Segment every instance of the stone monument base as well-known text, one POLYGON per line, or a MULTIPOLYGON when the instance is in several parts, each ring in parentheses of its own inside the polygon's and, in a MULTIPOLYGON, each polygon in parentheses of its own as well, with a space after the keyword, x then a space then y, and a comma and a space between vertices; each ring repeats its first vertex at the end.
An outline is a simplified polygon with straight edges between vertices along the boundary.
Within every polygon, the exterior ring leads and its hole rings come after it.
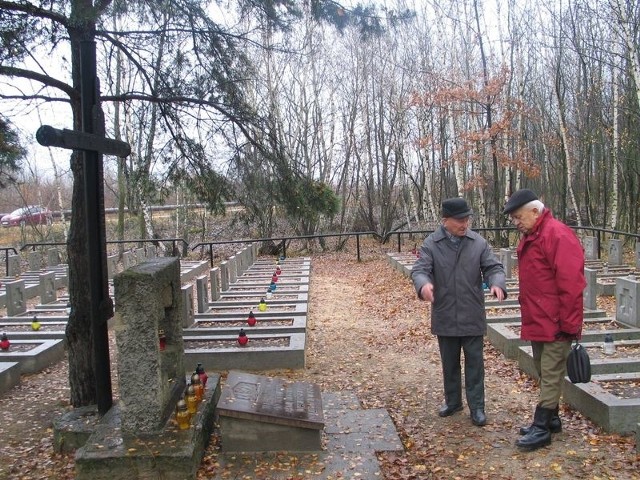
POLYGON ((57 422, 54 436, 56 445, 64 445, 63 451, 69 451, 72 445, 78 447, 75 458, 76 480, 111 480, 119 478, 159 478, 169 480, 195 479, 206 447, 213 431, 216 412, 215 406, 220 396, 220 376, 216 374, 209 374, 207 388, 189 429, 179 430, 172 416, 162 431, 154 434, 135 435, 123 434, 120 428, 120 412, 117 404, 96 424, 90 427, 92 432, 87 432, 87 423, 81 420, 89 411, 67 416, 57 422), (83 446, 78 445, 83 439, 87 439, 83 446))
POLYGON ((322 450, 322 432, 324 428, 324 420, 320 390, 317 385, 305 382, 289 382, 279 379, 236 371, 230 371, 217 406, 220 428, 221 449, 226 452, 309 451, 322 450))

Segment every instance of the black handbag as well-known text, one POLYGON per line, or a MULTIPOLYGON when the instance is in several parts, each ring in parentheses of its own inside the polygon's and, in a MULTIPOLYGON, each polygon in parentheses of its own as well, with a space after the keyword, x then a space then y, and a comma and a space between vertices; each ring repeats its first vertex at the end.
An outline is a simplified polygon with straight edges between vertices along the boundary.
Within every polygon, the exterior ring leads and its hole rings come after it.
POLYGON ((591 376, 591 365, 589 356, 585 348, 576 340, 575 344, 571 348, 571 350, 567 359, 567 373, 571 382, 574 383, 586 383, 590 382, 591 376))

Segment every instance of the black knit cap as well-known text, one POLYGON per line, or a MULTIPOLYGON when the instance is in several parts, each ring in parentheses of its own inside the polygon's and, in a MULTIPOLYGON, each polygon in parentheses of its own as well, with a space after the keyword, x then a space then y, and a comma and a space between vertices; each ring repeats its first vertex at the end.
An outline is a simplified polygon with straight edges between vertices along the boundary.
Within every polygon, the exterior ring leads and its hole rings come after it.
POLYGON ((503 214, 510 214, 524 205, 534 200, 538 200, 538 198, 534 192, 528 189, 520 189, 513 193, 507 202, 504 207, 503 214))
POLYGON ((458 219, 465 218, 473 214, 472 209, 468 205, 466 201, 462 198, 452 198, 446 199, 442 202, 442 218, 454 218, 458 219))

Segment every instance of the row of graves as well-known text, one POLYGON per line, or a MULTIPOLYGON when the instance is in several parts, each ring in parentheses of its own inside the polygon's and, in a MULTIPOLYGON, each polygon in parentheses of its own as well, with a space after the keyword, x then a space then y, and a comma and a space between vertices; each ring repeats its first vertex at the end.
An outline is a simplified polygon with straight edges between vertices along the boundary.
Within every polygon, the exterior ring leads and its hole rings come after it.
MULTIPOLYGON (((623 261, 623 246, 621 240, 611 239, 607 246, 607 262, 598 259, 597 241, 596 237, 584 237, 582 241, 585 251, 585 275, 587 283, 584 293, 584 323, 581 342, 591 358, 592 375, 591 382, 584 384, 572 384, 567 376, 563 385, 563 400, 609 433, 636 434, 636 447, 640 450, 640 281, 640 242, 636 243, 635 254, 635 266, 625 265, 623 261), (600 294, 615 297, 615 315, 611 317, 597 307, 597 298, 600 294)), ((506 269, 509 297, 501 303, 487 292, 485 299, 488 327, 487 335, 492 344, 508 358, 517 361, 521 369, 533 378, 537 378, 530 344, 520 339, 520 310, 518 302, 518 281, 514 272, 517 267, 517 256, 513 250, 504 248, 495 251, 506 269)), ((389 261, 393 267, 409 277, 417 252, 388 254, 389 261)))
MULTIPOLYGON (((19 384, 22 375, 37 373, 63 358, 65 354, 65 332, 71 309, 66 291, 68 284, 68 265, 62 262, 59 249, 49 248, 44 256, 40 251, 29 251, 25 258, 21 255, 9 255, 6 259, 6 274, 0 281, 0 305, 5 308, 6 315, 0 317, 0 394, 19 384)), ((113 278, 117 273, 137 264, 156 257, 155 246, 150 245, 145 249, 124 252, 120 260, 117 255, 108 256, 107 261, 111 293, 113 290, 113 278)), ((181 280, 186 282, 208 270, 208 263, 204 261, 186 261, 181 263, 181 280)))
POLYGON ((58 452, 75 452, 76 479, 148 478, 181 479, 195 478, 207 445, 215 433, 221 450, 218 463, 232 479, 246 474, 246 467, 259 459, 276 462, 281 452, 296 452, 302 471, 274 472, 272 478, 303 478, 309 468, 338 477, 357 463, 363 479, 381 475, 375 451, 403 449, 389 414, 383 409, 363 409, 353 392, 322 392, 316 384, 266 375, 272 369, 304 369, 311 262, 309 258, 258 258, 256 245, 250 245, 216 266, 186 277, 179 258, 149 258, 113 275, 115 314, 109 327, 115 332, 118 398, 109 412, 100 418, 94 407, 74 409, 54 422, 54 447, 58 452))

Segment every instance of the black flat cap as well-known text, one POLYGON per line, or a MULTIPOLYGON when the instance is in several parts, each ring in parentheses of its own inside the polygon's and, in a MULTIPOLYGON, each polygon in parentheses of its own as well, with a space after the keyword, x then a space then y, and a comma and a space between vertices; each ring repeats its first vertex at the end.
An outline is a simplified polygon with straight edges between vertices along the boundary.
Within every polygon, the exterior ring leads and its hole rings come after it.
POLYGON ((513 193, 507 202, 504 207, 503 214, 509 214, 518 209, 524 205, 534 200, 538 200, 538 198, 534 192, 528 189, 520 189, 513 193))
POLYGON ((442 218, 454 218, 458 219, 468 217, 474 213, 463 198, 451 198, 449 199, 445 199, 442 203, 442 218))

